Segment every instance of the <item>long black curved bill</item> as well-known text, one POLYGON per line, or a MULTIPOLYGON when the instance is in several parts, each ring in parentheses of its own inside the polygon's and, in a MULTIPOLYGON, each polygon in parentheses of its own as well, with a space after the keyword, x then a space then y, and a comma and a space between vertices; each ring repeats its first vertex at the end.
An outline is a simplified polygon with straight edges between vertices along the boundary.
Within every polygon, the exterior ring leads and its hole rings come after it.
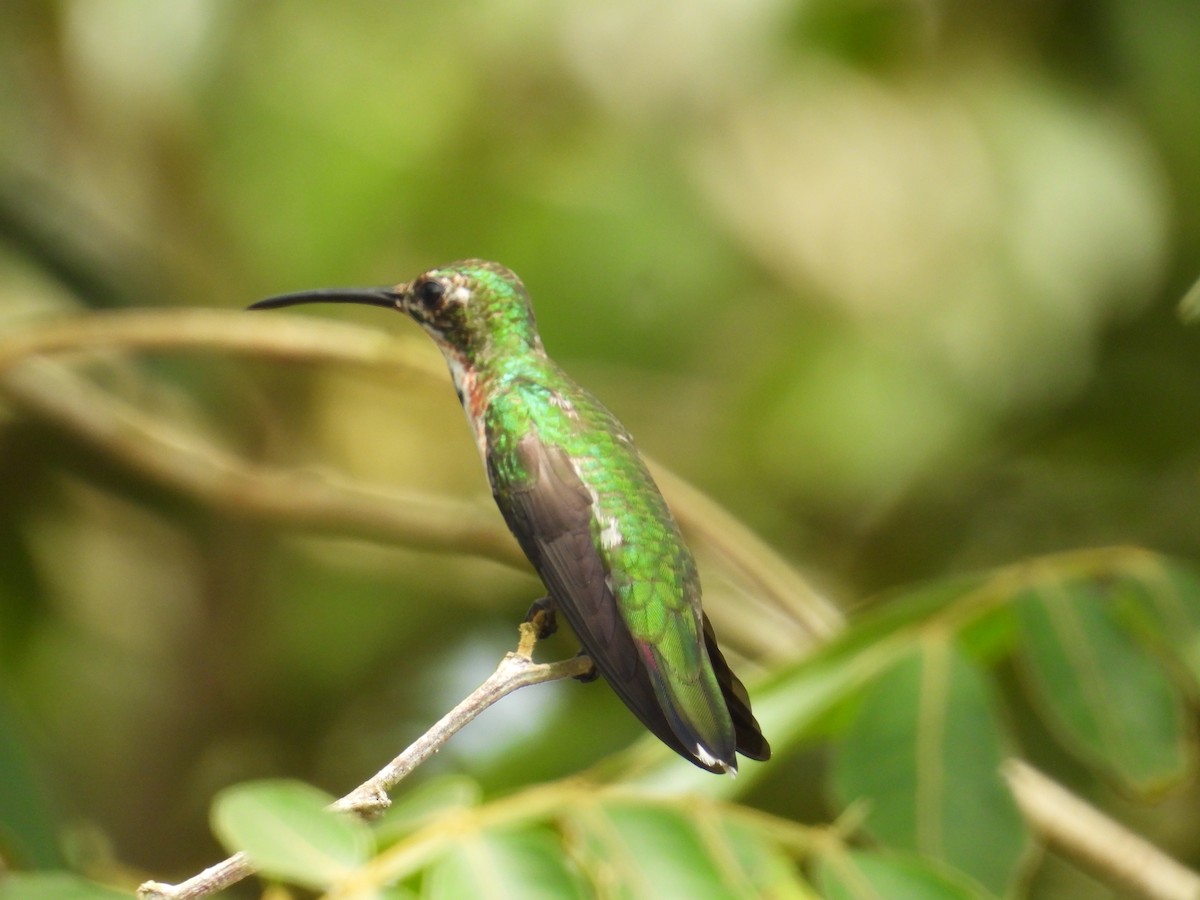
POLYGON ((393 309, 398 309, 399 294, 391 287, 370 287, 366 288, 338 288, 320 289, 274 296, 256 302, 248 307, 249 310, 272 309, 296 305, 322 303, 343 303, 376 306, 393 309))

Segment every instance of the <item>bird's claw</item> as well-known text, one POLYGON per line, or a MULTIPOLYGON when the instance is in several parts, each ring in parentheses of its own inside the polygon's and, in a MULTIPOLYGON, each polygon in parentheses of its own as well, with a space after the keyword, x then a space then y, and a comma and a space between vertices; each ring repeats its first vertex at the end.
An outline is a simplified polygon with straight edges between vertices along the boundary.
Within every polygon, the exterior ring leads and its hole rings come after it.
MULTIPOLYGON (((589 683, 596 680, 600 675, 593 661, 590 666, 589 670, 579 675, 572 676, 574 679, 582 683, 589 683)), ((588 655, 585 650, 581 650, 575 655, 578 657, 588 655)))
POLYGON ((532 602, 524 621, 535 625, 537 640, 545 640, 557 632, 556 604, 548 595, 532 602))

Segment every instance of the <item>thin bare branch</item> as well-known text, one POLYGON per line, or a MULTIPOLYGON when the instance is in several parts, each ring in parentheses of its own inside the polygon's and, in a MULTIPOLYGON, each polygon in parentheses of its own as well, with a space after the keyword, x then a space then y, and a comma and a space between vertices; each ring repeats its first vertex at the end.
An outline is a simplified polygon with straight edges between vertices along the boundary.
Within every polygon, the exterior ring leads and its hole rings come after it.
POLYGON ((1074 859, 1108 883, 1150 900, 1197 900, 1200 896, 1200 876, 1023 761, 1011 759, 1004 764, 1003 773, 1025 819, 1048 844, 1074 859))
MULTIPOLYGON (((43 322, 0 335, 0 389, 20 405, 53 422, 146 477, 214 506, 289 524, 390 539, 428 550, 470 553, 516 566, 524 565, 516 547, 497 521, 478 506, 363 486, 310 472, 285 472, 246 464, 133 408, 63 369, 45 362, 29 366, 31 356, 107 348, 147 350, 224 350, 277 360, 350 364, 444 378, 442 367, 422 341, 331 321, 277 315, 265 329, 258 318, 237 311, 193 310, 120 311, 43 322)), ((682 525, 720 558, 723 564, 747 587, 747 602, 779 627, 768 630, 797 645, 822 642, 842 629, 842 615, 775 552, 701 492, 659 465, 655 472, 682 525)), ((1153 899, 1200 898, 1200 878, 1027 765, 1012 760, 1004 771, 1025 817, 1045 839, 1108 878, 1153 899)), ((387 792, 482 709, 519 687, 581 673, 587 664, 582 658, 548 666, 533 665, 526 653, 512 654, 480 689, 387 767, 335 805, 369 814, 387 805, 387 792)), ((147 882, 139 893, 146 900, 180 900, 205 896, 246 876, 253 870, 239 854, 176 887, 147 882)), ((760 651, 780 653, 778 643, 760 651)))
POLYGON ((50 319, 7 330, 0 338, 0 371, 33 356, 97 349, 148 350, 224 350, 267 359, 314 363, 333 362, 393 370, 404 369, 435 377, 444 377, 443 367, 427 343, 414 336, 395 335, 331 320, 310 320, 295 316, 271 316, 269 328, 263 327, 263 316, 240 311, 204 309, 147 310, 116 311, 50 319))
MULTIPOLYGON (((332 804, 331 809, 373 818, 390 805, 389 793, 410 773, 437 752, 461 729, 486 709, 519 688, 584 674, 591 669, 591 662, 585 655, 554 663, 540 664, 533 662, 532 653, 536 643, 536 625, 526 622, 521 625, 521 637, 517 650, 506 655, 492 675, 404 751, 374 776, 332 804)), ((239 853, 174 886, 152 881, 139 886, 138 900, 194 900, 214 894, 254 873, 255 869, 245 854, 239 853)))
POLYGON ((483 505, 394 489, 364 486, 325 471, 276 469, 250 464, 133 407, 48 360, 36 360, 0 375, 0 391, 26 408, 151 481, 213 507, 298 528, 310 528, 400 543, 408 547, 446 553, 467 553, 522 569, 527 565, 499 516, 483 505))
MULTIPOLYGON (((521 568, 527 567, 513 540, 490 508, 352 482, 328 473, 288 471, 248 464, 157 418, 140 411, 64 370, 16 364, 45 354, 115 348, 146 351, 221 350, 279 360, 352 364, 388 371, 407 371, 444 382, 444 366, 424 340, 396 336, 339 322, 284 315, 268 317, 239 311, 181 309, 121 311, 42 321, 0 335, 0 389, 23 408, 77 436, 113 459, 159 484, 216 507, 296 527, 317 528, 376 539, 393 540, 418 549, 471 554, 521 568)), ((651 465, 684 531, 719 559, 741 589, 738 617, 726 617, 720 627, 733 641, 759 657, 791 658, 836 633, 843 624, 841 613, 780 556, 714 501, 664 467, 651 465), (746 629, 741 622, 771 623, 746 629)))
POLYGON ((826 642, 842 630, 846 621, 839 609, 818 591, 775 551, 727 510, 696 487, 668 469, 652 461, 653 474, 690 537, 698 538, 747 589, 743 596, 744 601, 755 606, 754 611, 738 612, 748 621, 760 615, 772 625, 765 628, 756 625, 755 632, 771 632, 783 650, 778 654, 788 659, 797 657, 797 645, 813 647, 826 642))

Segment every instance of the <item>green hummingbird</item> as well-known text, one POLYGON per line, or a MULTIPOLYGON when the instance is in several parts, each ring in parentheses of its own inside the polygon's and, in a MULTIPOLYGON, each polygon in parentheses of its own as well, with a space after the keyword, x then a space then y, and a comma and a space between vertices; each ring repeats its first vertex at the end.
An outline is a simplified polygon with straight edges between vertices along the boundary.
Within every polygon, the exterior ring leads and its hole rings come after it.
POLYGON ((544 350, 526 288, 516 274, 497 263, 469 259, 425 272, 411 281, 390 287, 316 290, 267 298, 249 308, 262 309, 327 302, 380 306, 406 313, 431 336, 445 357, 485 466, 496 504, 548 591, 550 605, 564 614, 594 666, 643 724, 680 755, 709 772, 736 772, 736 752, 755 760, 768 760, 771 751, 753 715, 747 691, 726 662, 702 605, 697 566, 667 505, 626 429, 600 402, 566 375, 544 350))

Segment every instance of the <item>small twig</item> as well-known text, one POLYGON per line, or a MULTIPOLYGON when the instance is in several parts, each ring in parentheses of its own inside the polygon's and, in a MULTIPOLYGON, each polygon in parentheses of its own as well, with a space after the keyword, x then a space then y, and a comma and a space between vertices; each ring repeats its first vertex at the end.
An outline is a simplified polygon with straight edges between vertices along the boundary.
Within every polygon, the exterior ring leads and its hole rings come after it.
POLYGON ((213 866, 206 869, 186 881, 173 885, 152 881, 146 882, 139 886, 137 893, 138 900, 194 900, 211 895, 232 885, 253 874, 255 870, 244 853, 238 853, 213 866))
MULTIPOLYGON (((43 354, 103 348, 154 350, 222 350, 281 360, 337 362, 389 369, 404 368, 443 378, 440 364, 410 341, 327 320, 311 323, 295 317, 272 317, 270 330, 242 313, 211 310, 146 310, 83 316, 41 323, 0 335, 0 391, 146 476, 213 505, 296 524, 339 528, 366 535, 389 535, 426 549, 464 551, 519 566, 519 551, 498 527, 489 525, 465 504, 448 504, 406 495, 402 504, 378 491, 331 479, 292 475, 244 463, 175 430, 60 369, 15 366, 43 354)), ((1004 771, 1024 817, 1045 839, 1112 881, 1121 883, 1154 900, 1200 899, 1200 877, 1027 765, 1012 760, 1004 771)), ((724 564, 777 608, 761 609, 788 646, 799 637, 783 610, 818 644, 842 629, 841 615, 760 540, 685 482, 656 466, 656 474, 684 526, 713 548, 724 564)), ((476 692, 376 776, 334 804, 334 808, 370 814, 388 806, 387 792, 484 708, 519 687, 583 673, 589 665, 584 657, 549 665, 532 664, 525 629, 521 645, 476 692)), ((240 853, 175 887, 149 882, 138 891, 143 900, 194 900, 226 887, 254 872, 240 853)))
POLYGON ((95 313, 42 320, 16 328, 9 322, 0 338, 0 371, 35 356, 87 350, 196 351, 230 351, 260 358, 310 363, 332 362, 377 368, 383 371, 409 371, 444 379, 444 367, 424 341, 416 336, 394 335, 345 323, 289 316, 272 317, 269 329, 263 327, 262 319, 240 311, 208 309, 144 309, 95 313))
MULTIPOLYGON (((361 536, 398 538, 409 545, 439 551, 452 548, 523 568, 523 556, 495 517, 483 517, 463 503, 459 511, 412 496, 400 504, 383 492, 325 476, 319 479, 246 464, 62 371, 52 378, 45 369, 39 374, 11 370, 37 356, 101 349, 149 352, 214 350, 283 361, 350 364, 388 372, 402 371, 445 380, 444 365, 425 340, 414 335, 391 335, 343 323, 292 316, 271 316, 269 329, 261 317, 237 311, 208 309, 143 310, 97 313, 39 321, 0 334, 0 392, 152 480, 214 505, 288 523, 338 529, 361 536)), ((754 656, 787 658, 836 634, 844 624, 841 613, 776 552, 712 500, 668 470, 651 462, 655 475, 684 530, 712 549, 746 590, 740 602, 753 606, 754 614, 726 618, 720 625, 732 643, 741 642, 754 656), (738 626, 742 621, 769 622, 768 628, 749 629, 738 626)))
POLYGON ((584 674, 591 669, 591 661, 585 655, 547 665, 532 662, 532 652, 536 643, 536 625, 527 622, 521 625, 521 639, 517 651, 508 653, 493 674, 468 697, 373 777, 333 804, 333 808, 369 816, 383 811, 390 803, 387 795, 402 779, 436 752, 454 734, 488 707, 518 688, 547 681, 584 674))
POLYGON ((376 486, 368 487, 327 471, 287 470, 249 463, 134 407, 60 365, 38 358, 8 372, 0 371, 0 393, 22 405, 43 421, 52 423, 145 478, 207 505, 297 528, 311 527, 374 539, 385 539, 432 552, 468 553, 524 570, 528 565, 498 516, 480 504, 376 486))
POLYGON ((1002 771, 1026 821, 1048 843, 1079 862, 1106 882, 1152 900, 1198 900, 1200 896, 1200 876, 1026 763, 1011 758, 1004 765, 1002 771))
MULTIPOLYGON (((332 804, 330 809, 354 813, 367 818, 377 815, 390 805, 388 794, 401 780, 444 746, 451 737, 490 706, 519 688, 583 674, 590 670, 591 662, 585 655, 554 663, 540 664, 533 662, 532 653, 536 643, 537 623, 522 623, 518 650, 507 654, 490 677, 409 747, 374 776, 332 804)), ((176 885, 148 881, 138 888, 138 900, 194 900, 212 895, 254 873, 254 867, 245 854, 239 853, 176 885)))
POLYGON ((751 529, 697 487, 651 459, 649 463, 653 474, 690 538, 703 542, 721 561, 726 569, 748 588, 739 599, 738 614, 720 625, 722 634, 742 623, 755 622, 755 636, 749 646, 759 645, 760 653, 786 659, 796 658, 802 648, 810 650, 830 640, 844 629, 846 622, 841 611, 751 529), (766 648, 764 634, 770 634, 772 646, 766 648))

